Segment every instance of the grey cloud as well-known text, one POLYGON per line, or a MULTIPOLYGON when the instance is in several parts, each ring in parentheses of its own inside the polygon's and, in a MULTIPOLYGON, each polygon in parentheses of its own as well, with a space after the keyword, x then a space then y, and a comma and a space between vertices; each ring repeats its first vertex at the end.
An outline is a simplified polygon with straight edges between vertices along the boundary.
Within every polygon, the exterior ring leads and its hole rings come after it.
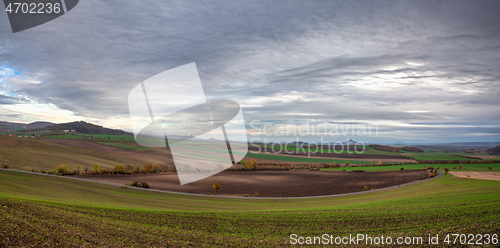
MULTIPOLYGON (((233 99, 243 104, 246 118, 277 123, 308 118, 307 113, 317 113, 319 118, 330 121, 363 120, 384 120, 406 122, 446 121, 450 118, 462 120, 474 118, 491 123, 500 123, 498 112, 500 85, 500 21, 498 1, 380 1, 293 1, 281 2, 259 1, 140 1, 134 2, 89 0, 81 2, 68 14, 49 23, 13 35, 7 25, 0 26, 0 60, 4 61, 27 77, 37 78, 43 83, 13 85, 14 92, 40 102, 51 103, 85 117, 102 118, 113 116, 126 118, 128 114, 127 95, 134 86, 157 73, 191 62, 196 62, 208 99, 233 99), (377 80, 392 83, 390 90, 372 90, 377 80), (429 113, 407 113, 413 110, 429 110, 429 113), (300 98, 285 98, 294 95, 300 98)), ((0 21, 7 21, 5 12, 0 12, 0 21)), ((0 98, 0 103, 10 101, 0 98)))
POLYGON ((17 118, 21 118, 24 116, 20 114, 0 114, 0 116, 4 117, 17 118))

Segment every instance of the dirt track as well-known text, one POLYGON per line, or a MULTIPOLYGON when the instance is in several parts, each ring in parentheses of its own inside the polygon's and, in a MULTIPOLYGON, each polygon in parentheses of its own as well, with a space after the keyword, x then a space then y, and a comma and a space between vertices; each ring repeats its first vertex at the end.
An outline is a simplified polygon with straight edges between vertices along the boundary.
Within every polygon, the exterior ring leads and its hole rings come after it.
POLYGON ((481 179, 490 180, 500 180, 500 172, 481 172, 463 171, 450 171, 449 173, 453 175, 458 177, 469 178, 481 179))
POLYGON ((397 171, 371 172, 314 171, 239 171, 237 172, 225 171, 211 177, 185 185, 180 186, 177 174, 150 174, 128 175, 86 175, 77 177, 100 181, 121 184, 129 184, 133 181, 146 181, 153 189, 157 189, 198 194, 203 193, 213 192, 212 185, 218 182, 221 186, 220 195, 242 196, 246 194, 252 195, 258 192, 259 196, 278 197, 286 197, 309 196, 328 195, 363 191, 363 186, 368 186, 368 188, 382 188, 396 185, 396 178, 402 179, 401 183, 405 183, 418 180, 423 176, 427 176, 429 173, 423 170, 399 170, 397 171))

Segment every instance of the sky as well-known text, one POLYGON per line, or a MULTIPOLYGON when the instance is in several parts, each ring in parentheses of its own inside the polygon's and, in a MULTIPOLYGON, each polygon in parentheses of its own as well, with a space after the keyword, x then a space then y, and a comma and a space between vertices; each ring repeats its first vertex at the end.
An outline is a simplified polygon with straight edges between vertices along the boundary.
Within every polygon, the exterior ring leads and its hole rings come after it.
POLYGON ((296 140, 298 135, 291 130, 305 129, 298 139, 303 140, 343 141, 351 139, 367 142, 389 143, 399 141, 410 143, 436 143, 470 141, 500 142, 500 14, 500 1, 217 1, 152 1, 84 0, 64 16, 39 26, 17 33, 12 33, 6 12, 0 11, 0 121, 22 122, 49 121, 58 123, 82 120, 109 127, 131 131, 127 96, 134 87, 152 76, 173 68, 195 62, 208 100, 233 100, 241 105, 249 136, 274 141, 296 140))

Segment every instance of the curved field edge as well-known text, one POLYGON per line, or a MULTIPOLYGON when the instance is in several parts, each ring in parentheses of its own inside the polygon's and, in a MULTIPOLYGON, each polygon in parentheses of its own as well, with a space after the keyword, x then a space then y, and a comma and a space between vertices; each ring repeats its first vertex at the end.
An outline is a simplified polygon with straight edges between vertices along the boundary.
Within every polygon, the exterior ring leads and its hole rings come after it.
POLYGON ((146 192, 72 180, 0 171, 0 214, 2 221, 0 232, 0 245, 45 247, 64 246, 134 247, 169 246, 215 246, 274 247, 289 244, 292 233, 302 236, 320 236, 325 233, 336 236, 343 236, 360 233, 376 236, 408 237, 419 236, 425 239, 430 234, 443 236, 449 233, 499 233, 500 205, 500 182, 481 180, 457 178, 450 175, 413 185, 360 195, 313 199, 275 200, 247 199, 225 199, 146 192))

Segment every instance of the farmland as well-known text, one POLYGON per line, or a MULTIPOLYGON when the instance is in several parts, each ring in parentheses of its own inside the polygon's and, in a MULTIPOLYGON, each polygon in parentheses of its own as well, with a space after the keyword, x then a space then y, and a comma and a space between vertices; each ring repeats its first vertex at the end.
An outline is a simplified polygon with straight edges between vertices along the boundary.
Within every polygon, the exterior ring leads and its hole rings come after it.
POLYGON ((361 146, 363 145, 355 146, 352 145, 348 146, 342 146, 338 145, 336 146, 332 145, 328 146, 329 145, 320 146, 316 147, 315 145, 309 145, 305 144, 301 146, 292 144, 254 144, 249 147, 251 148, 258 149, 255 147, 259 146, 262 148, 268 148, 268 150, 281 151, 302 151, 314 153, 342 153, 347 154, 352 153, 358 151, 364 154, 377 155, 396 155, 401 156, 400 153, 396 152, 381 151, 369 146, 361 146))
POLYGON ((123 141, 134 142, 135 144, 135 139, 133 135, 125 134, 121 135, 103 134, 86 134, 72 133, 68 133, 66 134, 59 134, 47 135, 43 136, 46 138, 55 139, 87 139, 108 140, 119 140, 123 141))
POLYGON ((369 189, 383 188, 398 185, 396 179, 400 179, 400 184, 417 181, 430 175, 429 171, 419 170, 401 170, 369 172, 317 171, 295 170, 288 171, 225 171, 186 185, 180 185, 178 176, 174 173, 152 175, 148 174, 121 175, 117 174, 93 175, 80 175, 76 177, 124 185, 129 184, 133 181, 145 181, 149 183, 150 188, 178 192, 192 193, 196 194, 213 192, 212 185, 216 182, 223 186, 217 195, 241 196, 254 196, 257 192, 259 197, 295 197, 328 195, 357 192, 362 191, 364 186, 369 189))
POLYGON ((326 168, 321 170, 344 170, 349 171, 362 169, 368 172, 377 171, 382 171, 399 170, 402 168, 409 170, 422 169, 426 167, 440 168, 440 171, 444 171, 444 168, 448 168, 451 171, 459 171, 463 170, 470 171, 493 171, 497 172, 500 171, 500 166, 499 162, 494 164, 464 164, 462 169, 459 168, 459 164, 410 164, 400 165, 378 166, 355 167, 337 168, 326 168), (492 167, 492 170, 489 170, 488 167, 492 167))
POLYGON ((0 135, 0 161, 6 163, 10 164, 13 169, 29 170, 34 169, 49 170, 54 168, 61 164, 67 164, 69 168, 74 169, 78 167, 82 169, 87 166, 92 167, 95 163, 106 168, 111 168, 118 164, 143 164, 150 161, 128 155, 104 151, 104 149, 99 149, 93 150, 68 146, 59 144, 56 144, 40 140, 27 139, 0 135))
POLYGON ((103 247, 140 246, 180 246, 199 245, 212 246, 232 244, 236 246, 263 246, 272 247, 290 244, 289 236, 293 233, 303 236, 318 236, 326 233, 337 236, 361 233, 390 236, 417 236, 426 237, 430 234, 443 236, 449 233, 499 233, 500 205, 500 182, 459 178, 449 175, 436 179, 412 185, 356 195, 309 199, 294 199, 282 200, 217 198, 204 196, 191 196, 139 191, 85 182, 0 171, 0 210, 4 225, 0 233, 0 244, 6 246, 22 246, 28 244, 35 246, 99 246, 103 247))
POLYGON ((273 161, 286 162, 303 163, 307 164, 316 163, 345 163, 349 162, 355 164, 365 164, 370 162, 374 163, 379 162, 375 160, 371 161, 351 160, 340 159, 324 158, 313 158, 303 157, 283 155, 268 154, 252 153, 247 153, 246 157, 266 160, 273 161))

